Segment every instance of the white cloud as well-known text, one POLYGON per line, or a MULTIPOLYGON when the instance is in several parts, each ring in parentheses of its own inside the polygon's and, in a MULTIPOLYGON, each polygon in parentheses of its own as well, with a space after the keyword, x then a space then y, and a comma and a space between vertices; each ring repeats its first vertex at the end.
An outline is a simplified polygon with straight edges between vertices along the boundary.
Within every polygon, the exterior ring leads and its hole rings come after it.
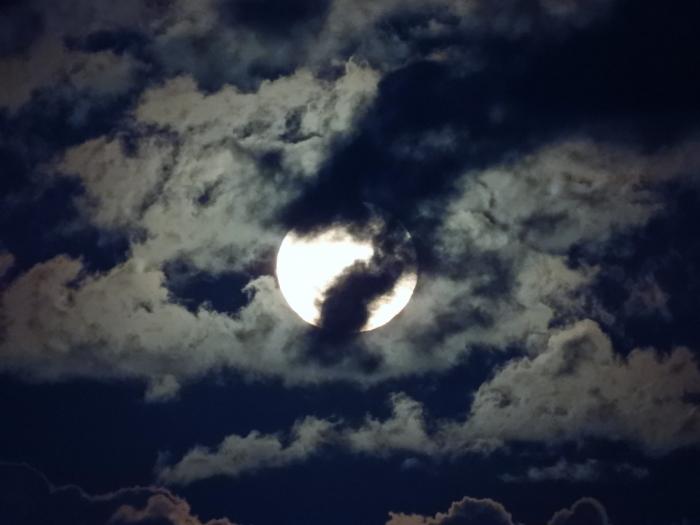
MULTIPOLYGON (((329 445, 341 450, 375 456, 411 453, 441 459, 475 453, 488 453, 513 441, 555 444, 592 438, 623 440, 651 454, 663 453, 700 442, 700 410, 686 396, 700 393, 700 371, 688 350, 678 349, 662 359, 651 349, 635 350, 625 359, 614 354, 609 340, 592 321, 582 321, 551 336, 545 349, 536 355, 512 360, 478 388, 466 420, 433 420, 421 403, 401 393, 391 396, 392 415, 383 421, 368 415, 361 425, 354 427, 313 418, 299 421, 292 431, 293 438, 287 448, 282 447, 280 436, 252 433, 245 437, 234 435, 227 437, 215 451, 197 446, 173 466, 164 468, 161 480, 182 485, 214 475, 238 476, 243 473, 305 460, 329 445), (313 434, 314 439, 301 440, 297 429, 310 425, 323 431, 313 434)), ((535 478, 584 480, 594 475, 597 464, 570 465, 564 463, 528 474, 535 478)))
POLYGON ((287 436, 276 434, 264 434, 254 431, 245 436, 231 435, 224 439, 215 449, 199 446, 192 449, 173 466, 159 466, 159 480, 165 483, 183 485, 218 475, 234 477, 268 468, 277 468, 304 461, 319 453, 322 449, 333 446, 340 447, 353 452, 376 456, 390 455, 399 452, 417 452, 423 454, 436 451, 436 446, 428 432, 422 405, 403 394, 395 394, 391 399, 392 415, 383 422, 368 415, 363 423, 355 428, 343 426, 341 421, 334 422, 311 417, 302 418, 296 422, 287 436))
POLYGON ((275 248, 284 233, 275 227, 275 214, 297 194, 300 183, 315 173, 330 151, 330 146, 352 131, 355 123, 375 94, 378 78, 374 71, 349 62, 345 74, 333 82, 319 80, 306 71, 264 83, 256 93, 242 93, 231 86, 211 95, 202 94, 190 78, 180 77, 145 92, 134 113, 137 132, 135 152, 125 151, 117 139, 101 137, 69 149, 57 167, 62 172, 79 175, 87 192, 77 200, 89 221, 102 228, 144 232, 145 240, 132 243, 134 256, 156 265, 177 257, 189 258, 198 268, 215 271, 242 269, 275 248), (259 158, 267 153, 278 154, 281 165, 266 170, 259 158), (291 125, 295 136, 294 141, 283 138, 291 125), (145 132, 155 126, 162 131, 145 132))
POLYGON ((462 197, 451 204, 445 224, 444 250, 448 257, 459 260, 464 251, 472 248, 510 250, 522 243, 529 248, 550 253, 564 253, 575 243, 593 242, 602 243, 613 234, 635 225, 644 224, 662 205, 662 196, 654 191, 672 178, 695 172, 700 168, 700 148, 697 140, 689 140, 651 155, 613 145, 587 140, 570 140, 546 145, 526 156, 480 172, 468 174, 462 179, 462 197))
POLYGON ((342 438, 350 450, 371 455, 389 455, 398 451, 403 452, 431 453, 436 447, 428 432, 426 417, 422 405, 404 394, 394 394, 391 399, 392 411, 391 417, 383 421, 378 420, 368 415, 362 426, 343 432, 342 438))
POLYGON ((332 435, 333 423, 308 416, 294 425, 287 440, 278 435, 265 435, 254 431, 243 437, 235 435, 229 436, 213 451, 203 447, 197 447, 188 452, 178 463, 171 467, 166 466, 158 472, 159 481, 171 484, 188 484, 194 481, 220 475, 236 477, 244 473, 266 468, 282 467, 305 460, 318 452, 319 448, 325 444, 332 435))
POLYGON ((71 149, 60 159, 59 170, 79 176, 87 189, 77 202, 86 218, 103 229, 133 232, 129 260, 104 274, 86 275, 80 262, 63 257, 42 263, 18 279, 4 292, 4 304, 18 304, 5 315, 4 367, 37 379, 59 379, 70 376, 139 378, 149 383, 148 399, 174 397, 180 383, 229 366, 251 377, 280 377, 288 383, 310 383, 342 379, 370 383, 390 378, 450 369, 474 346, 521 346, 533 355, 541 352, 550 337, 552 320, 572 322, 586 315, 578 295, 596 274, 597 268, 569 268, 560 252, 569 244, 604 237, 609 231, 646 221, 657 207, 646 185, 668 179, 693 160, 692 143, 651 157, 613 150, 591 165, 602 145, 567 143, 546 147, 519 162, 464 176, 462 194, 451 205, 436 236, 442 266, 440 273, 423 274, 411 302, 389 327, 366 334, 361 341, 365 352, 379 360, 372 373, 358 369, 350 351, 332 367, 309 360, 303 325, 283 303, 271 275, 248 284, 253 300, 233 318, 204 308, 193 314, 173 302, 165 286, 162 265, 176 259, 186 259, 196 268, 210 272, 241 270, 272 255, 283 233, 274 226, 273 217, 295 194, 296 185, 312 177, 332 141, 352 133, 354 120, 366 107, 376 88, 376 73, 350 63, 345 76, 331 82, 316 80, 305 72, 262 85, 258 94, 243 94, 230 87, 211 95, 202 95, 188 78, 179 78, 148 92, 134 112, 138 121, 161 130, 140 129, 133 151, 125 150, 115 141, 103 136, 71 149), (555 241, 526 228, 535 213, 550 207, 558 211, 564 233, 555 241), (303 141, 290 143, 280 139, 280 121, 299 110, 303 141), (282 150, 282 165, 268 174, 256 159, 268 148, 282 150), (594 203, 600 199, 618 211, 613 214, 594 203))
POLYGON ((467 444, 476 442, 498 444, 513 440, 552 443, 592 437, 630 442, 652 453, 662 453, 675 448, 695 444, 700 440, 700 410, 686 396, 700 392, 700 372, 691 352, 683 348, 676 349, 666 356, 659 357, 653 349, 636 349, 625 358, 615 355, 609 339, 593 321, 582 321, 552 335, 545 350, 538 355, 510 361, 489 381, 481 385, 476 393, 466 424, 452 430, 467 444))

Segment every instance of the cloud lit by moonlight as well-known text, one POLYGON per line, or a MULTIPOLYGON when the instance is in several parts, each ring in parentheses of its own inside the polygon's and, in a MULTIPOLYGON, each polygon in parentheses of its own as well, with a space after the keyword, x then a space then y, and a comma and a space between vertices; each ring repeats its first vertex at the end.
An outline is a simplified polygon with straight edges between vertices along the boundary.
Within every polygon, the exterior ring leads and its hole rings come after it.
MULTIPOLYGON (((378 250, 372 235, 360 235, 351 228, 337 224, 303 235, 292 230, 283 239, 277 257, 276 272, 281 292, 290 307, 306 322, 318 327, 322 325, 322 306, 329 292, 350 268, 371 272, 370 266, 378 250)), ((386 324, 402 311, 409 302, 417 283, 417 273, 414 265, 408 263, 389 290, 372 298, 366 306, 368 319, 358 330, 362 332, 373 330, 386 324)), ((401 244, 404 249, 408 246, 411 252, 415 255, 409 233, 401 229, 401 244)), ((385 224, 377 219, 368 228, 381 229, 385 224)))

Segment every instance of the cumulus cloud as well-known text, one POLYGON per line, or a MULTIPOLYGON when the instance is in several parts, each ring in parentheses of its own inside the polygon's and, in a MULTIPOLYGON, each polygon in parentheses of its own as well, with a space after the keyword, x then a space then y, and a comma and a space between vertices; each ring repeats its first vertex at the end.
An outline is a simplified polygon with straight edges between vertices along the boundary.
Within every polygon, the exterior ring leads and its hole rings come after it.
POLYGON ((467 440, 503 441, 520 440, 552 443, 595 437, 634 443, 652 453, 662 453, 673 448, 696 444, 700 438, 700 412, 689 396, 698 392, 700 372, 691 352, 683 348, 676 349, 666 356, 659 356, 651 349, 636 349, 625 358, 615 355, 609 339, 593 321, 582 321, 552 335, 546 348, 538 355, 510 361, 489 381, 481 385, 476 393, 466 425, 459 430, 467 440))
POLYGON ((150 496, 144 508, 138 508, 128 504, 121 505, 110 518, 108 524, 130 524, 151 523, 156 520, 161 520, 169 525, 233 525, 227 518, 215 519, 203 522, 196 516, 192 515, 190 506, 186 501, 167 493, 161 493, 150 496))
POLYGON ((592 498, 583 498, 578 501, 569 509, 564 509, 556 513, 549 522, 548 525, 577 525, 575 524, 608 525, 610 522, 607 513, 605 509, 600 502, 592 498))
POLYGON ((0 468, 0 519, 4 523, 33 525, 37 524, 60 522, 67 518, 74 522, 110 524, 134 524, 161 523, 165 525, 235 525, 226 518, 203 521, 194 514, 188 502, 166 489, 152 486, 123 488, 113 492, 101 494, 89 494, 76 485, 53 485, 41 472, 22 464, 1 463, 0 468))
POLYGON ((390 512, 390 519, 385 525, 514 525, 514 521, 503 505, 491 499, 480 499, 466 497, 453 503, 446 513, 437 513, 433 518, 414 514, 412 515, 390 512))
POLYGON ((377 330, 336 349, 333 364, 310 361, 304 327, 283 303, 272 276, 257 277, 244 288, 250 302, 233 317, 203 306, 193 313, 176 302, 167 288, 163 267, 174 260, 184 260, 195 269, 209 272, 246 271, 271 257, 284 232, 275 218, 332 153, 332 144, 347 138, 375 95, 378 78, 376 72, 350 61, 343 76, 328 82, 303 71, 261 85, 258 93, 243 93, 231 87, 209 95, 200 92, 190 78, 180 77, 146 92, 133 112, 133 129, 128 138, 99 137, 74 147, 57 159, 57 171, 81 179, 86 191, 75 200, 85 219, 106 231, 122 232, 131 238, 128 260, 103 273, 90 274, 79 260, 62 256, 43 262, 16 279, 3 293, 3 369, 21 371, 27 378, 56 380, 68 377, 129 377, 148 382, 148 399, 171 399, 182 382, 230 367, 252 377, 280 377, 293 384, 346 379, 363 383, 451 368, 474 347, 521 347, 531 354, 540 353, 552 335, 552 323, 572 322, 588 315, 579 296, 599 271, 594 267, 569 267, 564 251, 575 243, 600 243, 611 232, 644 223, 660 204, 650 187, 671 179, 696 160, 692 142, 650 156, 584 141, 551 144, 518 161, 463 175, 455 199, 441 218, 434 236, 438 265, 422 275, 412 301, 386 330, 377 330), (377 365, 367 370, 356 358, 362 353, 377 365), (554 217, 541 219, 542 209, 553 209, 554 217))
MULTIPOLYGON (((237 314, 225 315, 205 305, 193 312, 182 307, 168 290, 163 268, 175 261, 184 261, 195 270, 215 274, 234 271, 254 275, 265 272, 285 229, 278 219, 287 205, 313 183, 339 146, 352 138, 378 93, 382 72, 360 59, 341 60, 334 75, 321 75, 312 65, 260 81, 246 90, 228 85, 206 92, 186 69, 144 90, 116 133, 95 137, 58 155, 47 171, 78 178, 85 190, 73 200, 85 221, 105 232, 116 232, 129 238, 127 260, 102 273, 91 274, 77 257, 60 256, 41 262, 3 290, 2 367, 39 380, 73 377, 127 377, 146 381, 148 400, 174 398, 182 382, 230 367, 250 377, 280 377, 290 383, 347 380, 368 383, 451 368, 474 348, 520 348, 535 356, 552 336, 552 328, 590 315, 580 298, 599 268, 568 265, 567 253, 573 245, 602 243, 614 233, 645 223, 662 206, 654 187, 700 165, 696 141, 651 154, 591 140, 559 140, 489 168, 466 171, 456 178, 446 210, 435 211, 446 201, 429 201, 415 213, 436 225, 424 242, 434 245, 435 265, 423 272, 411 303, 389 326, 337 347, 333 363, 317 363, 309 350, 310 338, 281 300, 272 275, 256 277, 242 290, 231 290, 231 294, 247 294, 249 301, 237 314), (372 366, 358 364, 360 353, 372 366)), ((78 42, 86 27, 108 32, 130 27, 171 41, 206 32, 221 24, 215 3, 150 3, 118 7, 112 18, 74 1, 69 8, 46 5, 46 32, 31 45, 38 46, 61 28, 78 42)), ((368 20, 379 23, 394 12, 425 8, 437 17, 444 3, 332 2, 318 21, 342 42, 347 28, 368 20)), ((430 155, 437 149, 459 150, 469 138, 444 128, 416 138, 419 148, 399 144, 399 150, 430 155)), ((530 14, 578 23, 582 10, 594 16, 600 5, 541 2, 530 14)), ((99 69, 71 67, 75 86, 106 81, 99 69)), ((480 2, 451 5, 466 20, 489 11, 480 2)), ((638 302, 664 303, 650 282, 649 292, 628 307, 639 308, 638 302)), ((65 52, 98 56, 77 46, 65 52)), ((102 52, 121 61, 130 53, 102 52)), ((486 16, 502 29, 514 26, 486 16)), ((234 25, 271 21, 226 21, 234 25)))
POLYGON ((340 421, 330 421, 309 417, 297 421, 287 435, 275 434, 264 434, 254 431, 246 436, 230 435, 214 449, 199 446, 194 448, 173 466, 159 465, 159 479, 166 483, 183 485, 218 475, 236 477, 262 469, 281 467, 306 460, 321 453, 325 449, 337 448, 373 456, 386 456, 399 452, 424 454, 437 451, 437 445, 429 434, 426 416, 421 404, 403 394, 394 394, 390 401, 392 412, 391 417, 381 421, 368 414, 362 424, 356 427, 348 427, 340 421))
MULTIPOLYGON (((401 393, 391 397, 392 415, 383 421, 368 415, 361 425, 353 427, 341 423, 307 419, 298 421, 291 433, 290 445, 283 447, 279 436, 253 433, 246 437, 228 436, 215 451, 197 446, 172 467, 164 467, 161 476, 164 481, 183 484, 215 475, 238 476, 246 472, 279 466, 309 458, 326 447, 378 457, 404 453, 426 455, 437 459, 489 452, 512 441, 555 444, 592 438, 626 441, 651 454, 662 454, 680 447, 696 445, 700 442, 700 411, 690 398, 699 393, 700 372, 690 352, 679 348, 666 357, 659 357, 652 349, 636 350, 625 359, 614 354, 609 339, 593 321, 582 321, 552 334, 546 347, 539 354, 511 360, 476 391, 466 420, 432 419, 421 403, 401 393), (305 441, 298 430, 308 425, 324 430, 305 441)), ((590 480, 597 476, 598 463, 571 464, 563 462, 548 468, 531 470, 527 476, 533 480, 555 479, 590 480)), ((619 464, 612 469, 620 473, 643 473, 619 464)))
MULTIPOLYGON (((401 513, 390 512, 390 519, 385 525, 515 525, 516 523, 510 513, 500 503, 490 499, 480 499, 465 497, 453 503, 446 513, 438 513, 434 516, 425 516, 414 514, 409 515, 401 513)), ((592 498, 583 498, 575 502, 571 508, 557 511, 547 525, 573 525, 577 524, 594 525, 608 525, 609 521, 606 510, 600 502, 592 498)))
POLYGON ((318 453, 319 449, 332 438, 333 423, 308 416, 294 425, 287 439, 279 435, 265 435, 254 431, 246 436, 229 436, 213 451, 203 447, 198 447, 191 450, 175 465, 171 467, 166 466, 159 471, 158 477, 164 483, 185 485, 197 480, 219 475, 236 477, 243 473, 265 468, 282 467, 308 459, 312 455, 318 453))
POLYGON ((180 76, 146 92, 134 111, 135 127, 134 150, 126 150, 118 139, 101 137, 69 149, 57 167, 61 172, 79 176, 87 191, 76 203, 91 222, 104 229, 136 232, 132 250, 135 256, 156 265, 173 258, 189 258, 197 268, 216 271, 244 268, 274 248, 283 234, 274 224, 275 213, 296 194, 300 184, 315 172, 328 154, 330 145, 352 131, 355 122, 374 95, 378 78, 373 70, 348 62, 345 74, 333 82, 319 80, 305 70, 261 85, 257 93, 244 93, 229 87, 211 95, 202 94, 190 78, 180 76))

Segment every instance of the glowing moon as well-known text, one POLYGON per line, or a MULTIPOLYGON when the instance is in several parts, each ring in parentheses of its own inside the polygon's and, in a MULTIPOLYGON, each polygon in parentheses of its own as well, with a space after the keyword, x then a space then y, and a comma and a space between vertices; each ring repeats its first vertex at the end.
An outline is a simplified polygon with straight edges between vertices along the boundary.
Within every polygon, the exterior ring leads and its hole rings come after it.
MULTIPOLYGON (((322 312, 321 308, 328 292, 342 274, 350 267, 357 264, 368 264, 375 254, 375 247, 370 237, 360 238, 352 233, 347 227, 335 225, 307 235, 298 235, 295 231, 291 231, 284 237, 277 256, 276 273, 281 292, 290 307, 306 322, 320 327, 322 312)), ((363 332, 378 328, 392 320, 409 302, 417 282, 416 267, 410 264, 395 282, 391 290, 373 299, 367 306, 367 322, 358 330, 363 332)), ((413 249, 409 234, 403 229, 404 241, 413 249)))

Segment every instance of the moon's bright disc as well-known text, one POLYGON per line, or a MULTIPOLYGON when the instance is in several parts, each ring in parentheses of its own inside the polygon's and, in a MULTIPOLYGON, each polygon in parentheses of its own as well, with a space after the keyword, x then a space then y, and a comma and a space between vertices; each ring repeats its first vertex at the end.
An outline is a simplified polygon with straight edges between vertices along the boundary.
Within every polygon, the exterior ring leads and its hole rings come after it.
MULTIPOLYGON (((283 239, 277 256, 276 273, 281 291, 289 306, 306 322, 316 326, 320 326, 321 316, 321 307, 326 293, 344 271, 356 262, 369 262, 375 251, 371 241, 358 239, 351 234, 349 230, 341 226, 336 226, 310 235, 300 236, 291 231, 283 239)), ((391 291, 374 299, 368 306, 368 320, 359 331, 367 331, 375 329, 389 322, 408 304, 417 283, 417 276, 414 267, 402 274, 391 291)), ((406 231, 407 242, 411 240, 406 231)))

